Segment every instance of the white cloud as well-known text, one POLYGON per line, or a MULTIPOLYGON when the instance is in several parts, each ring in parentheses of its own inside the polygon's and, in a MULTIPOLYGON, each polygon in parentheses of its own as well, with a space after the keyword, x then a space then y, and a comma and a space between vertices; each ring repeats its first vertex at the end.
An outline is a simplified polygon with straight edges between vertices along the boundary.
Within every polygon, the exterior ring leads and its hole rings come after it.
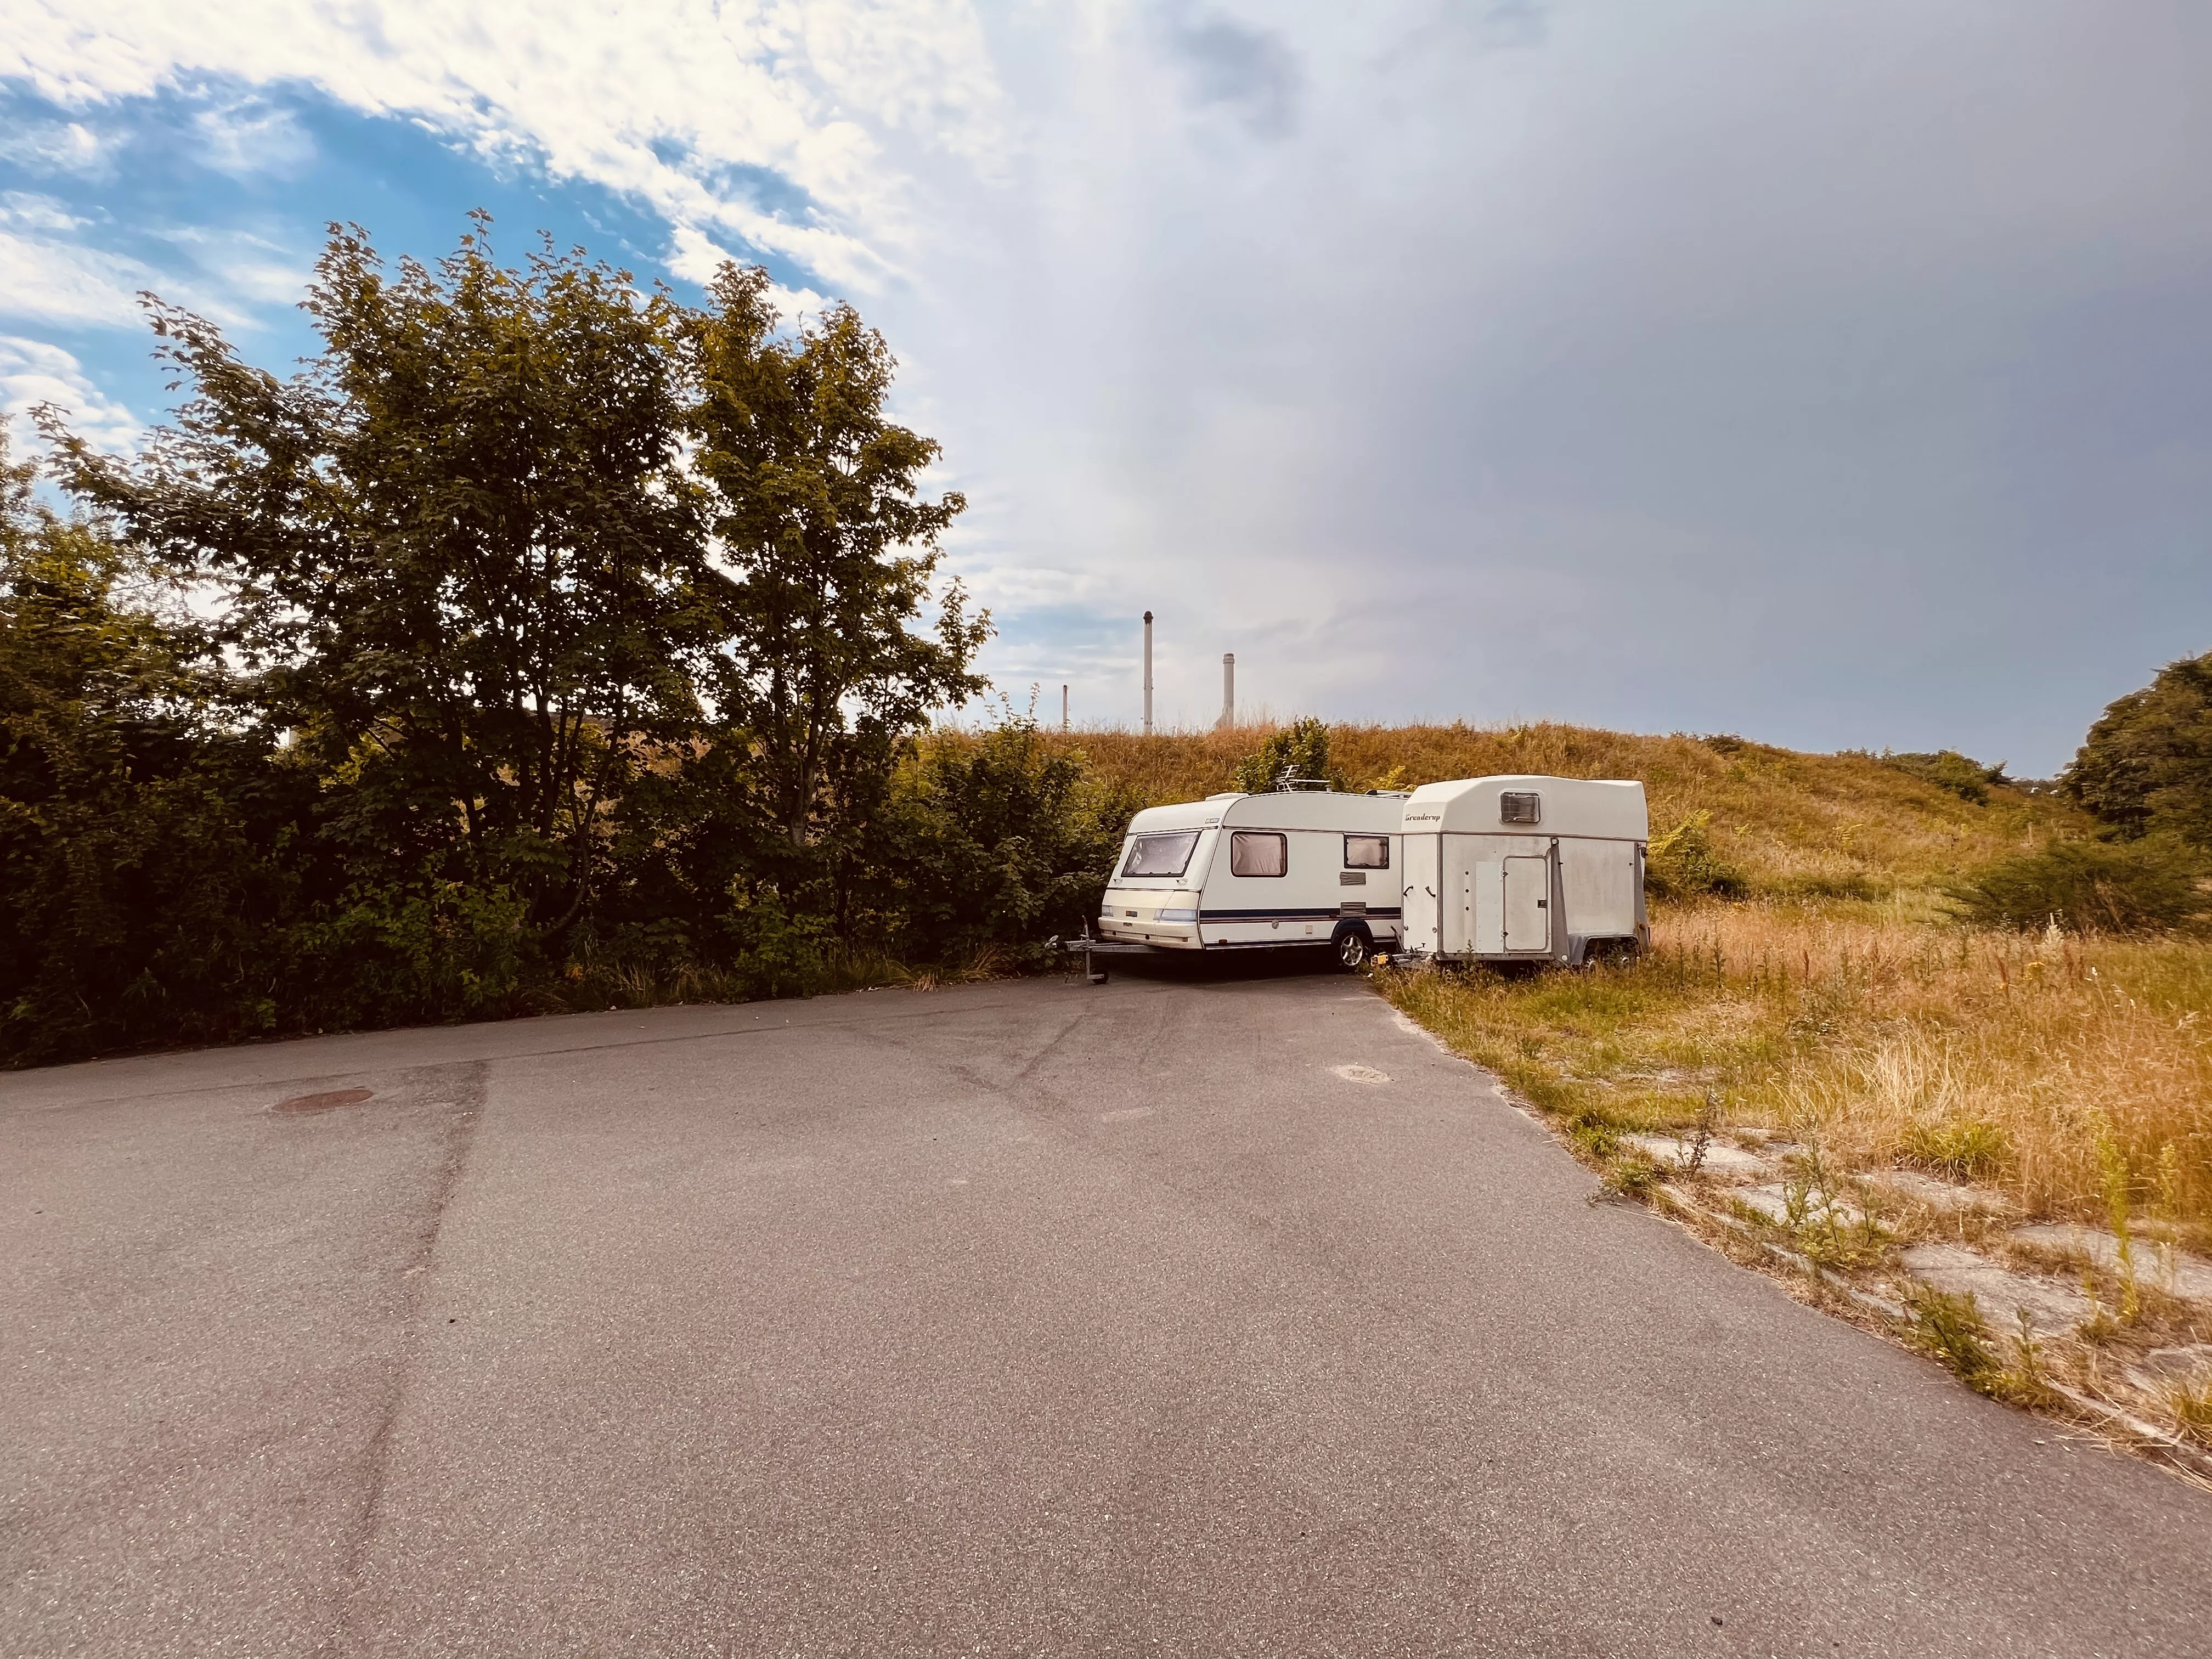
POLYGON ((674 275, 699 285, 708 283, 722 264, 735 260, 737 256, 695 225, 679 224, 673 228, 669 251, 665 257, 668 270, 674 275))
POLYGON ((90 125, 76 122, 27 122, 0 137, 0 158, 38 174, 66 174, 89 179, 103 179, 112 175, 112 157, 120 143, 118 135, 100 133, 90 125))
MULTIPOLYGON (((672 274, 703 286, 725 262, 746 263, 737 253, 726 249, 693 226, 679 225, 674 228, 665 263, 672 274)), ((804 314, 819 315, 832 301, 811 288, 793 289, 771 283, 768 297, 786 326, 794 324, 804 314)))
POLYGON ((19 454, 33 440, 27 412, 42 404, 52 404, 68 412, 70 427, 100 448, 120 453, 133 447, 143 428, 129 409, 110 399, 92 383, 72 353, 50 343, 14 336, 0 335, 0 414, 14 429, 12 447, 19 454))
POLYGON ((89 222, 69 210, 66 204, 52 198, 31 192, 10 191, 0 193, 0 228, 35 232, 70 232, 84 228, 89 222))
POLYGON ((0 198, 0 319, 59 326, 139 329, 145 325, 137 295, 149 290, 234 330, 252 330, 258 319, 235 302, 241 298, 289 300, 297 297, 305 276, 301 268, 270 257, 266 245, 247 237, 202 238, 185 231, 174 240, 212 244, 200 258, 205 277, 184 278, 127 254, 85 246, 71 235, 87 222, 42 198, 0 198))
POLYGON ((496 0, 468 7, 424 0, 369 9, 252 0, 216 7, 131 0, 37 0, 15 7, 0 55, 0 76, 22 77, 49 99, 76 104, 141 94, 199 75, 262 83, 307 82, 363 111, 416 116, 490 154, 529 158, 550 172, 635 193, 678 225, 734 236, 800 262, 835 283, 872 287, 892 272, 915 230, 903 170, 885 160, 885 139, 988 166, 1000 153, 1003 98, 973 9, 963 0, 849 0, 824 4, 699 0, 496 0), (808 206, 756 200, 720 181, 734 169, 763 169, 788 182, 808 206))
POLYGON ((202 159, 214 169, 237 178, 264 174, 291 177, 306 168, 315 158, 315 143, 290 112, 242 102, 198 112, 192 121, 201 143, 202 159))
MULTIPOLYGON (((161 228, 149 233, 167 245, 186 250, 193 266, 202 273, 198 287, 216 286, 225 296, 260 305, 290 305, 300 301, 313 274, 312 260, 268 235, 238 228, 213 228, 184 225, 161 228)), ((234 326, 250 326, 246 319, 232 313, 226 315, 234 326)), ((167 298, 179 298, 179 294, 161 289, 167 298)))
POLYGON ((155 274, 136 261, 103 254, 43 237, 21 235, 0 228, 0 316, 60 325, 116 327, 136 326, 142 322, 134 292, 151 283, 155 274))

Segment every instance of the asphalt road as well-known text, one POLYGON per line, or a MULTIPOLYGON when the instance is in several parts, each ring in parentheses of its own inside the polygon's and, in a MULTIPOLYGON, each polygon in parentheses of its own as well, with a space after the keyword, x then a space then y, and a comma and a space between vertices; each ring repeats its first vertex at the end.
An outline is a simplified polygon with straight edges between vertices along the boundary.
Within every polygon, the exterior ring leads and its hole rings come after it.
POLYGON ((1923 1362, 1803 1309, 1641 1210, 1589 1203, 1594 1182, 1532 1124, 1347 977, 1153 981, 1121 975, 1103 988, 1034 982, 350 1036, 0 1076, 0 1652, 28 1655, 1988 1654, 2178 1656, 2212 1652, 2212 1497, 1971 1395, 1923 1362), (271 1110, 288 1097, 357 1088, 369 1099, 305 1115, 271 1110))

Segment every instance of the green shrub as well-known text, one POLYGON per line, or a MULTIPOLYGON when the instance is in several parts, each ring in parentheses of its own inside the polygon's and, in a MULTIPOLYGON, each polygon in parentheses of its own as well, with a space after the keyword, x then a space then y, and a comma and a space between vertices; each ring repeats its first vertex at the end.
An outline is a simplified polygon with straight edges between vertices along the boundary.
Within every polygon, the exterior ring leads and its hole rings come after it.
POLYGON ((866 871, 854 884, 866 897, 875 934, 903 961, 941 963, 970 956, 987 946, 1001 947, 1018 962, 1051 933, 1073 933, 1095 915, 1129 819, 1143 803, 1132 791, 1099 780, 1081 752, 1058 752, 1042 738, 1031 718, 1010 712, 1004 724, 974 738, 926 738, 900 776, 862 848, 866 871))
POLYGON ((1651 839, 1647 848, 1646 876, 1648 890, 1661 897, 1682 898, 1701 896, 1739 897, 1748 889, 1744 875, 1723 860, 1712 845, 1709 811, 1700 811, 1689 815, 1671 830, 1651 839))
POLYGON ((1980 1120, 1916 1122, 1907 1133, 1903 1151, 1911 1160, 1940 1173, 1964 1181, 1994 1174, 1999 1169, 2008 1150, 2008 1140, 2000 1127, 1980 1120))
POLYGON ((317 1028, 343 1029, 495 1017, 516 1012, 516 1000, 540 968, 535 940, 526 926, 527 902, 505 887, 425 878, 404 884, 362 884, 327 915, 295 927, 289 939, 296 967, 286 995, 294 1018, 317 1028))
POLYGON ((1985 805, 1989 799, 1990 786, 2008 783, 2002 762, 1987 767, 1958 752, 1948 750, 1931 753, 1886 753, 1881 757, 1884 763, 1950 792, 1975 805, 1985 805))
POLYGON ((1998 1392, 2004 1370, 1990 1346, 1990 1335, 1972 1296, 1945 1293, 1925 1285, 1915 1285, 1905 1292, 1905 1303, 1909 1320, 1908 1333, 1915 1344, 1953 1370, 1968 1385, 1984 1394, 1998 1392))
POLYGON ((2208 906, 2198 857, 2166 842, 2147 841, 2130 843, 2061 842, 1996 863, 1953 887, 1949 895, 1959 916, 1973 925, 2014 929, 2041 928, 2053 922, 2076 931, 2130 932, 2185 927, 2200 921, 2208 906))
POLYGON ((751 995, 769 997, 811 994, 827 980, 829 956, 833 942, 828 920, 807 915, 794 915, 774 882, 748 883, 740 878, 731 888, 732 911, 725 921, 725 930, 736 946, 732 968, 751 995))
POLYGON ((1261 793, 1283 789, 1293 781, 1322 781, 1335 791, 1349 788, 1346 777, 1332 761, 1328 726, 1317 718, 1307 718, 1269 735, 1257 752, 1245 758, 1236 769, 1231 787, 1248 793, 1261 793))

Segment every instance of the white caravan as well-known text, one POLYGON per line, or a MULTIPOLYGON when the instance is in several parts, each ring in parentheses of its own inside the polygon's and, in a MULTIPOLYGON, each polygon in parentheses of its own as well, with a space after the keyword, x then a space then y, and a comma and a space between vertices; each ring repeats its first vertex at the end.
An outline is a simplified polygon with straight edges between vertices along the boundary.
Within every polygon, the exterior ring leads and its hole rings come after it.
POLYGON ((1643 880, 1649 817, 1642 783, 1536 776, 1492 776, 1425 785, 1402 801, 1404 949, 1409 957, 1449 962, 1554 962, 1571 965, 1639 952, 1649 940, 1643 880))
POLYGON ((1098 919, 1099 939, 1112 945, 1194 951, 1304 945, 1329 945, 1346 966, 1358 967, 1371 951, 1396 948, 1401 908, 1400 829, 1404 795, 1291 791, 1262 794, 1224 793, 1197 802, 1147 809, 1134 815, 1098 919))

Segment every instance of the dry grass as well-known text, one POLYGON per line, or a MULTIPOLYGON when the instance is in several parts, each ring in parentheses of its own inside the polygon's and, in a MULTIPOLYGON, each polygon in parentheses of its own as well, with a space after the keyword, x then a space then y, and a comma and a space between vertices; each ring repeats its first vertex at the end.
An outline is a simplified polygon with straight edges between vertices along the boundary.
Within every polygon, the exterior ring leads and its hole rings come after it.
POLYGON ((1389 975, 1391 996, 1456 1046, 1568 1121, 1633 1128, 1675 1127, 1692 1121, 1709 1088, 1718 1091, 1729 1121, 1814 1137, 1844 1170, 1910 1165, 2002 1188, 2029 1217, 2103 1221, 2107 1169, 2118 1158, 2136 1208, 2199 1227, 2212 1213, 2212 951, 2197 941, 1976 934, 1931 922, 1909 904, 1830 906, 1764 902, 1685 910, 1656 919, 1653 957, 1630 969, 1517 980, 1489 974, 1389 975))

